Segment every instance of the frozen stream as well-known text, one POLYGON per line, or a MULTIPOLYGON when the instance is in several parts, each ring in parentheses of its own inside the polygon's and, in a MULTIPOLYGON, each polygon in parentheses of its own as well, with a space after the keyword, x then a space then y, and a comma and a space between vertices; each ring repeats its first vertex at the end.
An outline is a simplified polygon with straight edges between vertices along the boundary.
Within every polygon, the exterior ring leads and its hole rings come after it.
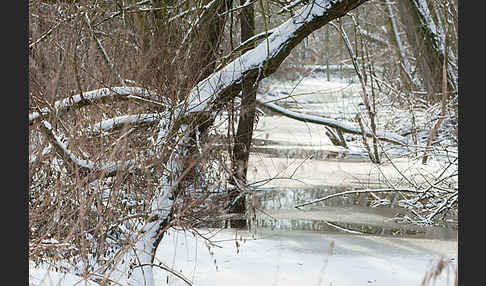
MULTIPOLYGON (((254 133, 255 147, 251 155, 248 176, 249 181, 262 190, 256 194, 256 218, 251 231, 236 231, 229 229, 202 229, 198 230, 207 240, 188 232, 171 230, 159 247, 157 257, 163 265, 174 269, 195 285, 204 286, 233 285, 276 285, 280 286, 309 285, 420 285, 427 273, 442 259, 448 262, 446 269, 431 285, 453 285, 457 263, 457 225, 454 221, 447 227, 426 227, 398 224, 391 219, 402 209, 386 207, 368 208, 366 196, 351 196, 334 198, 321 203, 305 207, 300 210, 293 208, 296 204, 350 189, 376 188, 383 185, 385 181, 400 183, 404 174, 417 181, 435 173, 437 164, 431 160, 427 167, 404 158, 393 157, 393 164, 387 163, 377 166, 370 163, 360 146, 359 142, 350 142, 349 150, 333 146, 325 134, 325 127, 300 122, 280 116, 265 115, 261 117, 254 133)), ((354 95, 359 86, 343 83, 312 79, 302 81, 300 86, 271 85, 270 92, 278 91, 282 95, 294 94, 299 96, 287 100, 286 105, 295 111, 299 110, 343 120, 359 108, 359 98, 354 95)), ((181 279, 157 268, 158 285, 187 285, 181 279)))

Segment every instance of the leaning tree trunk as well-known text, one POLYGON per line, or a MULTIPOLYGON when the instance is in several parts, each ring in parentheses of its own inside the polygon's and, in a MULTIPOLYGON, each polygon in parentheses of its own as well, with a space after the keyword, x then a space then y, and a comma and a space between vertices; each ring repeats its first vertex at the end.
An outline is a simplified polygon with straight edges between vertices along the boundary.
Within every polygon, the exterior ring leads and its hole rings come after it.
MULTIPOLYGON (((173 203, 184 190, 196 183, 198 174, 196 168, 202 154, 199 153, 196 142, 203 139, 214 119, 202 114, 198 114, 187 124, 174 124, 173 133, 182 136, 179 142, 179 156, 170 159, 173 173, 169 181, 171 199, 163 198, 158 200, 163 204, 173 203)), ((198 23, 198 27, 192 31, 189 47, 195 49, 193 63, 197 63, 200 69, 192 69, 196 72, 191 76, 198 82, 211 75, 214 71, 218 48, 222 39, 225 20, 225 12, 231 8, 232 0, 217 0, 212 2, 210 8, 203 13, 202 18, 198 23)), ((153 277, 152 268, 157 248, 163 238, 165 232, 170 223, 174 210, 171 208, 169 213, 164 216, 154 214, 154 220, 144 227, 142 236, 134 248, 134 257, 141 257, 145 260, 132 262, 133 273, 130 277, 130 282, 135 284, 148 281, 148 285, 152 285, 153 277)), ((170 134, 161 127, 161 133, 170 134)), ((153 206, 157 210, 161 206, 153 206)), ((163 20, 157 16, 156 19, 163 20)), ((162 140, 163 135, 158 138, 162 140)))
POLYGON ((215 116, 214 111, 220 111, 225 103, 238 95, 241 90, 243 80, 250 80, 258 82, 275 72, 293 49, 297 45, 311 33, 333 20, 339 18, 369 0, 335 0, 331 1, 315 0, 305 6, 288 20, 268 33, 268 37, 254 48, 245 53, 197 84, 188 95, 185 106, 174 109, 174 115, 183 117, 196 112, 208 112, 215 116))
MULTIPOLYGON (((268 32, 265 39, 259 44, 197 84, 192 90, 185 101, 184 107, 173 111, 175 117, 185 119, 195 113, 205 113, 209 115, 210 120, 216 116, 226 103, 237 96, 247 83, 257 84, 261 80, 275 72, 283 61, 298 44, 310 34, 334 19, 344 16, 349 11, 368 1, 366 0, 336 0, 332 1, 316 0, 305 6, 286 22, 268 32)), ((244 129, 242 124, 242 134, 244 129)), ((244 106, 248 105, 247 101, 244 106)), ((253 37, 255 41, 258 39, 253 37)))
POLYGON ((196 113, 205 113, 209 115, 209 121, 213 120, 226 103, 237 96, 247 83, 257 83, 277 70, 280 65, 295 47, 311 33, 333 20, 343 16, 351 10, 368 1, 366 0, 337 0, 331 1, 315 0, 305 6, 284 23, 268 32, 265 39, 259 44, 200 82, 193 88, 186 99, 183 107, 174 109, 173 117, 186 120, 196 113))

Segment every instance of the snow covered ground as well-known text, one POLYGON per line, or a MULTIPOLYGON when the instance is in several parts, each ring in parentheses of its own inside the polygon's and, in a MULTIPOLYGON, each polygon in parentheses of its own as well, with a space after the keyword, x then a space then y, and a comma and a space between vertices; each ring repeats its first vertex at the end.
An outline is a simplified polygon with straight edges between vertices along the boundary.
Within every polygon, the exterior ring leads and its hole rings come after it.
MULTIPOLYGON (((204 239, 189 232, 172 230, 168 232, 158 250, 155 263, 175 271, 193 285, 203 286, 276 285, 282 286, 309 285, 338 285, 342 286, 369 285, 399 286, 420 285, 426 274, 442 259, 449 262, 448 266, 432 285, 441 286, 453 285, 455 275, 457 256, 457 241, 450 241, 353 235, 314 233, 310 232, 262 231, 254 232, 242 231, 236 232, 230 229, 214 230, 199 229, 200 233, 211 240, 204 239)), ((62 274, 30 267, 30 285, 99 285, 92 282, 83 281, 81 277, 69 274, 62 274)), ((156 285, 188 285, 179 277, 157 267, 154 269, 156 285)))
MULTIPOLYGON (((457 244, 453 241, 438 241, 418 239, 388 238, 383 237, 295 232, 266 232, 262 233, 238 232, 226 229, 213 234, 211 241, 215 241, 213 246, 206 240, 189 233, 173 231, 165 238, 164 247, 159 248, 157 256, 165 265, 173 268, 196 285, 205 286, 232 285, 277 285, 281 286, 310 285, 396 285, 420 285, 426 273, 441 257, 451 262, 450 270, 439 277, 434 285, 452 285, 457 257, 457 244)), ((158 271, 156 275, 160 285, 186 285, 182 280, 166 272, 158 271)))
POLYGON ((33 263, 29 263, 29 285, 50 286, 64 286, 62 285, 71 286, 77 285, 82 286, 98 286, 99 284, 88 280, 84 280, 82 277, 68 273, 64 273, 58 272, 46 266, 35 267, 33 263))

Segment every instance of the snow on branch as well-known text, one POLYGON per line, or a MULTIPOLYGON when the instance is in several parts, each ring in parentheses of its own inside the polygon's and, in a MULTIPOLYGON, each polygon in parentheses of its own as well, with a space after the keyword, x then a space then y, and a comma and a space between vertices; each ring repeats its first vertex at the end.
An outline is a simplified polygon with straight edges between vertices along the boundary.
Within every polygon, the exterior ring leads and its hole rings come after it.
POLYGON ((211 15, 216 15, 213 13, 209 13, 213 11, 214 11, 219 7, 220 1, 212 0, 211 1, 202 7, 201 8, 203 9, 201 13, 197 15, 197 18, 191 24, 191 25, 183 38, 179 48, 176 52, 176 57, 173 58, 172 63, 174 63, 181 50, 184 49, 186 43, 197 30, 207 17, 211 17, 211 15))
POLYGON ((221 64, 215 69, 217 70, 219 69, 226 64, 229 60, 233 59, 235 55, 236 55, 243 50, 247 49, 249 47, 254 44, 254 43, 266 38, 271 35, 274 31, 274 29, 270 29, 270 30, 262 32, 251 37, 246 40, 237 47, 232 50, 230 54, 226 56, 221 59, 221 64))
POLYGON ((136 125, 156 123, 160 120, 160 115, 156 113, 147 114, 127 115, 117 117, 105 120, 95 124, 93 127, 87 129, 94 133, 107 132, 116 129, 121 128, 127 124, 136 125))
POLYGON ((281 8, 282 9, 278 11, 277 14, 281 14, 285 12, 292 12, 293 7, 294 8, 303 2, 302 0, 294 0, 294 1, 287 5, 281 8))
POLYGON ((387 47, 390 46, 390 43, 385 39, 379 35, 377 34, 372 33, 358 26, 358 29, 359 33, 371 41, 380 45, 383 46, 387 47))
POLYGON ((155 104, 161 104, 149 99, 151 95, 148 90, 138 87, 114 87, 110 88, 104 88, 86 92, 81 95, 75 95, 55 102, 52 108, 47 107, 43 108, 38 112, 29 113, 29 126, 40 120, 45 116, 49 115, 53 111, 57 114, 68 112, 71 108, 80 107, 91 104, 95 102, 110 98, 122 100, 133 99, 148 101, 155 104))
MULTIPOLYGON (((146 4, 150 2, 150 0, 143 0, 137 2, 132 5, 131 5, 124 7, 118 7, 119 9, 119 11, 115 12, 110 16, 93 25, 93 28, 95 28, 99 25, 120 15, 124 15, 123 14, 131 9, 137 7, 135 6, 140 6, 146 4)), ((138 8, 139 11, 141 11, 141 8, 138 8)))
POLYGON ((97 37, 95 32, 91 24, 91 20, 89 18, 88 13, 84 13, 84 19, 91 33, 97 44, 97 46, 99 50, 102 54, 108 67, 111 71, 113 73, 114 73, 122 86, 126 86, 125 81, 121 78, 120 74, 115 71, 115 69, 114 65, 110 59, 100 39, 97 37))
POLYGON ((82 170, 87 172, 98 171, 104 173, 106 177, 113 176, 120 171, 127 171, 137 169, 141 169, 141 166, 136 166, 134 160, 129 160, 121 162, 98 163, 88 160, 81 159, 77 157, 68 149, 67 144, 62 141, 54 132, 50 123, 46 121, 42 121, 41 125, 45 131, 50 140, 53 144, 57 151, 66 159, 78 167, 82 170))
POLYGON ((330 65, 310 64, 290 64, 285 66, 285 70, 286 69, 303 69, 312 72, 318 72, 337 71, 355 71, 354 66, 347 64, 330 65))
POLYGON ((259 81, 273 73, 290 53, 293 48, 311 33, 331 21, 344 15, 348 12, 367 1, 368 0, 315 0, 306 5, 285 22, 272 30, 272 34, 258 45, 199 83, 192 90, 187 99, 185 108, 176 111, 176 115, 187 115, 193 112, 210 111, 207 109, 213 109, 219 104, 232 97, 236 97, 244 79, 259 81))
POLYGON ((227 14, 232 13, 236 11, 241 10, 244 8, 249 6, 255 3, 258 0, 246 0, 245 3, 242 4, 233 8, 229 9, 228 10, 224 12, 219 14, 219 16, 222 16, 227 14))
MULTIPOLYGON (((362 134, 361 128, 355 127, 335 120, 322 117, 294 112, 286 109, 273 103, 269 102, 265 102, 264 97, 260 96, 257 96, 256 100, 258 104, 266 107, 273 111, 285 116, 301 121, 306 122, 323 125, 335 128, 341 130, 342 132, 360 135, 362 134)), ((392 143, 406 145, 407 143, 407 138, 394 134, 382 132, 375 132, 378 139, 392 143)), ((366 136, 370 137, 374 136, 371 130, 364 130, 366 136)))

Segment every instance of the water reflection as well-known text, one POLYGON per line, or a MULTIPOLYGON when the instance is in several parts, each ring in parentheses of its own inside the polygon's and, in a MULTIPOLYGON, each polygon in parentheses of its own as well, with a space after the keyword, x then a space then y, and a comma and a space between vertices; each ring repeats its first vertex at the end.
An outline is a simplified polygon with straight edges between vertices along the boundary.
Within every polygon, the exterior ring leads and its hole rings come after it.
POLYGON ((317 199, 339 192, 353 190, 352 186, 346 187, 322 186, 311 188, 271 188, 256 193, 258 211, 254 225, 258 228, 289 231, 310 231, 314 232, 388 236, 421 238, 447 240, 457 240, 457 223, 445 223, 441 226, 424 226, 401 223, 397 223, 394 219, 397 214, 408 211, 404 209, 387 206, 374 208, 370 208, 367 196, 362 195, 354 195, 340 196, 305 207, 299 210, 293 207, 300 203, 317 199))
MULTIPOLYGON (((333 186, 318 186, 320 187, 300 188, 268 188, 256 194, 260 207, 266 210, 275 209, 293 209, 295 205, 327 196, 333 194, 341 192, 354 190, 356 187, 348 186, 341 186, 337 187, 333 186)), ((361 195, 345 195, 334 198, 313 204, 305 209, 321 209, 326 206, 343 207, 358 205, 363 205, 367 203, 367 196, 361 195)))

